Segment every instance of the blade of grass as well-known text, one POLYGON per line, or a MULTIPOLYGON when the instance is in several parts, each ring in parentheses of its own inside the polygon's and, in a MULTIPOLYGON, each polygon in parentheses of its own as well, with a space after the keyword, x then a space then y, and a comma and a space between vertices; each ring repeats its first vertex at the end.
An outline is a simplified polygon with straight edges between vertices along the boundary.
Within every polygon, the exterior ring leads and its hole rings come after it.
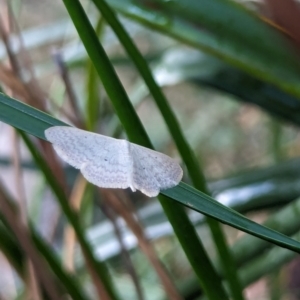
POLYGON ((25 259, 29 259, 32 264, 34 268, 35 273, 38 279, 39 283, 44 289, 49 298, 55 300, 60 298, 60 292, 58 286, 51 275, 50 270, 47 268, 42 256, 41 255, 34 246, 33 242, 30 238, 28 230, 26 226, 22 222, 19 215, 16 211, 10 204, 5 195, 2 188, 0 190, 0 207, 3 218, 5 222, 9 227, 16 237, 20 246, 23 250, 26 255, 25 259))
POLYGON ((31 228, 31 233, 33 241, 36 247, 39 251, 44 257, 46 259, 52 270, 69 293, 72 299, 82 300, 86 300, 88 299, 81 289, 81 285, 75 280, 75 278, 70 275, 62 269, 61 264, 56 255, 50 250, 48 245, 44 241, 35 230, 32 226, 31 228))
MULTIPOLYGON (((280 230, 286 234, 290 235, 295 234, 300 228, 299 217, 298 212, 300 209, 300 197, 290 204, 285 206, 280 210, 274 214, 269 217, 263 224, 265 226, 274 230, 280 230), (286 222, 287 219, 290 222, 286 222)), ((264 241, 250 236, 244 236, 234 243, 232 247, 232 250, 235 255, 236 262, 238 266, 242 266, 248 262, 252 261, 253 258, 258 256, 271 246, 264 241)))
MULTIPOLYGON (((64 0, 65 5, 84 45, 102 81, 106 91, 130 140, 134 142, 150 148, 153 148, 145 131, 129 99, 114 70, 90 23, 83 10, 79 1, 64 0)), ((203 270, 195 269, 195 270, 205 292, 210 299, 222 298, 223 299, 228 299, 219 279, 210 262, 199 239, 195 230, 182 207, 168 202, 163 196, 158 196, 159 200, 192 266, 196 266, 197 261, 201 256, 201 262, 207 269, 205 276, 203 270)))
MULTIPOLYGON (((204 193, 209 194, 204 175, 194 154, 183 134, 179 124, 166 98, 157 84, 154 79, 147 63, 127 33, 105 1, 101 0, 93 0, 95 5, 112 28, 140 73, 149 89, 162 115, 175 142, 182 159, 186 166, 194 186, 204 193)), ((242 289, 237 276, 235 265, 220 226, 216 221, 209 219, 208 224, 210 228, 219 253, 219 257, 222 262, 224 271, 227 275, 226 277, 229 282, 232 294, 235 299, 243 299, 242 293, 242 289)), ((216 285, 219 280, 218 288, 222 287, 220 278, 215 273, 211 265, 205 266, 201 264, 197 264, 192 266, 200 280, 200 283, 206 284, 207 273, 210 271, 215 278, 214 282, 216 285)))
POLYGON ((44 131, 50 126, 54 126, 55 125, 60 126, 67 125, 67 124, 54 118, 47 114, 41 111, 36 109, 33 112, 31 107, 26 105, 23 103, 0 93, 1 102, 0 113, 0 120, 5 123, 10 124, 16 128, 20 129, 25 132, 29 133, 39 138, 45 139, 44 131), (28 117, 30 118, 30 122, 28 122, 28 117))
MULTIPOLYGON (((52 270, 59 280, 59 282, 63 285, 69 293, 72 299, 81 300, 86 300, 88 299, 83 293, 80 289, 80 285, 68 274, 61 268, 61 264, 56 256, 46 243, 42 239, 32 226, 30 226, 30 230, 31 238, 34 243, 36 247, 46 260, 52 270)), ((6 256, 12 264, 22 279, 22 274, 21 270, 23 269, 22 262, 24 258, 24 254, 19 247, 18 243, 16 241, 12 236, 12 233, 7 225, 2 215, 0 215, 0 219, 3 223, 4 220, 5 227, 0 225, 1 242, 8 242, 5 248, 9 247, 9 253, 6 254, 6 249, 3 250, 6 256)), ((0 244, 1 251, 3 249, 0 244)), ((14 205, 10 203, 12 206, 14 205)), ((11 199, 8 200, 11 201, 11 199)))
MULTIPOLYGON (((181 182, 177 187, 160 192, 169 198, 166 201, 174 200, 196 211, 212 217, 221 222, 277 245, 294 251, 300 253, 300 243, 288 237, 268 228, 254 222, 248 219, 242 215, 218 202, 207 195, 202 193, 186 184, 181 182)), ((30 123, 32 119, 37 126, 38 127, 32 129, 31 134, 46 140, 44 133, 44 117, 48 118, 48 128, 54 126, 58 123, 68 125, 38 110, 23 103, 19 102, 18 105, 12 105, 8 106, 2 103, 2 99, 5 98, 5 103, 10 99, 11 102, 18 101, 0 93, 0 119, 2 122, 2 110, 4 110, 11 115, 15 115, 15 117, 5 122, 12 126, 15 126, 22 130, 22 122, 25 122, 24 127, 28 127, 27 123, 30 123), (20 116, 26 111, 26 116, 21 123, 18 117, 20 116), (40 120, 40 126, 37 121, 40 120), (17 106, 20 110, 16 109, 17 106)), ((62 191, 56 188, 56 193, 60 194, 62 191)), ((51 176, 50 172, 47 176, 51 176)))
MULTIPOLYGON (((88 59, 87 66, 87 76, 86 91, 87 95, 86 108, 86 122, 88 130, 93 130, 96 124, 98 117, 99 112, 100 102, 101 95, 99 95, 99 78, 97 74, 96 70, 93 64, 90 59, 88 59)), ((95 31, 98 36, 102 34, 104 27, 104 20, 102 16, 100 16, 96 26, 95 31)))
POLYGON ((171 198, 180 202, 188 207, 219 220, 223 223, 234 227, 255 236, 278 245, 280 239, 280 246, 294 251, 300 253, 299 247, 300 243, 282 234, 254 222, 248 219, 231 209, 223 205, 207 195, 197 190, 186 184, 181 182, 177 187, 163 191, 161 193, 171 198), (189 196, 184 199, 182 196, 186 194, 188 192, 189 196), (198 197, 203 198, 200 202, 198 197), (223 207, 223 210, 217 209, 223 207), (206 202, 202 200, 206 198, 206 202))
MULTIPOLYGON (((0 228, 0 235, 1 237, 0 242, 0 246, 1 252, 5 255, 7 259, 20 277, 22 279, 23 279, 24 273, 24 253, 20 247, 16 242, 16 241, 15 237, 14 237, 7 231, 1 223, 0 228)), ((0 214, 0 218, 1 222, 3 220, 3 216, 1 215, 0 214)))
MULTIPOLYGON (((299 257, 293 253, 282 248, 274 247, 267 251, 261 252, 260 256, 253 259, 247 264, 242 267, 239 272, 242 283, 244 287, 248 286, 263 277, 277 270, 281 270, 283 266, 293 260, 299 257)), ((298 232, 292 237, 296 240, 300 241, 300 232, 298 232)))
POLYGON ((270 114, 283 120, 290 123, 294 123, 296 126, 300 126, 300 120, 299 115, 297 112, 300 107, 300 101, 295 97, 284 92, 276 87, 254 78, 238 70, 229 67, 225 67, 216 74, 215 75, 201 78, 195 78, 193 81, 199 84, 211 87, 230 94, 234 95, 236 100, 248 102, 257 105, 270 114))
POLYGON ((169 35, 186 44, 202 50, 262 80, 273 84, 291 94, 298 97, 300 96, 299 80, 300 76, 299 61, 280 34, 252 13, 234 1, 218 0, 196 1, 192 0, 186 1, 164 1, 149 1, 137 2, 133 0, 109 0, 108 2, 114 9, 143 24, 164 34, 169 35), (206 30, 201 29, 204 24, 206 30), (225 32, 226 38, 221 35, 225 32), (188 19, 191 14, 193 19, 188 19), (173 10, 172 14, 167 12, 173 10))

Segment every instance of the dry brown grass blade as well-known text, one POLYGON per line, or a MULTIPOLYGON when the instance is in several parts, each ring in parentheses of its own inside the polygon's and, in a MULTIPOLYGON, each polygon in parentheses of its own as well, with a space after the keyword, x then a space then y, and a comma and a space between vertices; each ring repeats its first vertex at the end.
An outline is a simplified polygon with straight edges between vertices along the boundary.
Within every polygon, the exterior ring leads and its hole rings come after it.
POLYGON ((284 29, 288 34, 292 43, 295 45, 299 53, 300 47, 300 5, 298 1, 292 0, 265 0, 265 3, 269 12, 271 19, 278 25, 284 29))
POLYGON ((142 290, 141 284, 129 254, 123 241, 121 231, 116 221, 116 214, 106 201, 104 203, 100 203, 102 211, 111 222, 114 228, 115 235, 120 245, 121 251, 121 255, 123 259, 125 267, 127 268, 128 272, 132 279, 134 285, 136 289, 137 296, 139 300, 143 300, 144 296, 142 290))
POLYGON ((68 70, 61 56, 60 52, 56 51, 55 51, 53 55, 62 79, 65 85, 66 91, 66 93, 68 97, 72 111, 74 116, 76 116, 76 123, 74 123, 75 126, 81 128, 81 129, 85 129, 84 123, 82 119, 81 113, 77 103, 78 103, 76 97, 69 75, 68 70))
MULTIPOLYGON (((30 78, 30 80, 24 81, 22 77, 22 67, 17 55, 13 51, 9 42, 9 33, 4 27, 2 20, 2 16, 0 19, 0 34, 7 52, 11 68, 17 78, 22 82, 24 87, 26 90, 27 97, 26 98, 28 104, 33 105, 39 109, 45 111, 45 94, 41 90, 36 82, 34 78, 30 78), (33 83, 34 80, 34 85, 33 83)), ((22 45, 21 38, 19 35, 20 44, 22 45)), ((25 50, 21 47, 20 53, 25 50)))
POLYGON ((4 300, 15 299, 17 298, 17 285, 15 281, 15 274, 14 270, 6 256, 0 251, 0 259, 1 273, 2 275, 1 280, 2 286, 5 286, 5 291, 4 289, 0 289, 0 300, 4 300))
POLYGON ((105 300, 111 300, 106 288, 101 281, 100 279, 99 281, 99 276, 95 271, 95 269, 93 265, 89 260, 86 254, 83 251, 83 254, 85 258, 86 264, 89 271, 89 273, 92 279, 98 295, 98 299, 105 300))
MULTIPOLYGON (((9 32, 4 27, 0 18, 0 33, 4 42, 12 71, 0 64, 0 80, 10 89, 12 94, 27 103, 43 111, 46 111, 45 106, 46 95, 41 90, 36 80, 33 76, 33 72, 29 72, 32 74, 30 81, 24 82, 22 78, 20 69, 22 66, 19 62, 17 57, 12 50, 9 41, 9 32)), ((43 150, 44 156, 53 173, 65 191, 67 191, 63 172, 59 163, 50 144, 38 139, 38 142, 43 150)), ((49 240, 52 240, 59 216, 58 215, 53 217, 54 218, 53 227, 52 233, 49 240)), ((24 54, 23 56, 28 57, 19 33, 20 44, 21 46, 20 52, 24 54)), ((30 63, 29 62, 29 67, 27 63, 27 69, 32 70, 30 63)), ((14 22, 16 28, 18 23, 14 22)), ((15 21, 12 15, 11 20, 15 21)))
POLYGON ((25 190, 23 178, 23 173, 21 168, 20 147, 19 138, 14 128, 12 132, 13 136, 13 167, 15 174, 16 187, 18 198, 18 203, 20 214, 21 219, 24 225, 27 226, 27 208, 25 190))
MULTIPOLYGON (((75 233, 72 227, 68 225, 65 227, 64 234, 64 264, 67 270, 68 270, 73 273, 75 272, 74 259, 74 255, 76 243, 76 238, 75 233)), ((70 196, 70 204, 72 208, 77 212, 80 208, 82 200, 87 184, 87 182, 80 173, 79 173, 70 196)))
POLYGON ((158 258, 153 247, 146 237, 142 228, 139 222, 136 218, 130 211, 127 206, 123 203, 121 199, 116 196, 112 191, 101 189, 101 192, 106 202, 114 209, 116 213, 124 219, 130 229, 135 235, 138 241, 139 246, 145 255, 149 260, 156 272, 162 284, 169 299, 182 300, 182 298, 173 283, 168 274, 166 270, 158 258))
MULTIPOLYGON (((12 51, 9 41, 9 32, 5 28, 0 17, 0 33, 4 43, 9 59, 11 70, 9 73, 9 78, 6 76, 7 68, 6 71, 2 65, 1 69, 4 69, 2 73, 2 78, 11 90, 14 95, 16 95, 25 102, 43 111, 47 112, 45 104, 46 103, 47 95, 41 89, 38 82, 34 76, 33 71, 32 63, 26 50, 20 33, 18 30, 17 35, 19 40, 20 50, 18 56, 12 51), (23 80, 22 75, 23 67, 31 75, 29 80, 23 80), (26 62, 22 64, 18 58, 25 58, 26 62), (13 85, 10 83, 13 78, 13 85)), ((47 152, 45 158, 48 162, 50 167, 62 186, 66 190, 65 182, 63 173, 58 162, 55 158, 53 150, 49 143, 38 140, 43 150, 47 152)), ((8 10, 10 14, 10 18, 14 23, 14 27, 18 29, 18 25, 10 9, 9 2, 8 4, 8 10)))
MULTIPOLYGON (((11 3, 7 2, 8 17, 9 17, 11 25, 10 27, 14 27, 17 33, 16 36, 19 40, 20 50, 19 48, 18 57, 14 54, 10 46, 9 39, 9 33, 2 24, 0 18, 0 33, 7 51, 12 70, 15 74, 14 75, 21 86, 19 89, 23 93, 18 93, 21 99, 27 103, 41 110, 46 112, 46 106, 45 108, 46 99, 48 99, 48 95, 41 89, 37 80, 34 75, 33 66, 30 56, 24 45, 23 39, 17 22, 12 12, 11 3), (25 82, 22 77, 22 69, 26 70, 26 72, 31 77, 27 80, 25 82), (18 62, 21 61, 22 63, 18 62)), ((77 119, 70 114, 68 114, 64 108, 58 108, 54 102, 52 103, 55 107, 60 110, 62 114, 74 124, 77 124, 77 119)))
MULTIPOLYGON (((76 237, 73 228, 67 226, 64 233, 64 240, 65 250, 64 259, 64 263, 67 269, 73 272, 75 271, 74 262, 74 253, 76 242, 76 237)), ((77 178, 76 182, 70 197, 70 204, 74 211, 78 211, 80 207, 83 195, 86 188, 87 183, 80 173, 77 178)), ((83 252, 83 256, 84 256, 89 273, 93 281, 95 289, 96 289, 99 299, 110 300, 110 297, 105 287, 99 278, 98 274, 95 272, 95 268, 90 262, 87 255, 83 252)))
POLYGON ((31 239, 27 229, 22 222, 18 213, 12 206, 7 193, 2 185, 0 185, 0 209, 7 223, 15 235, 18 240, 19 244, 33 264, 34 270, 37 276, 36 277, 47 293, 50 299, 56 300, 60 298, 57 288, 52 279, 53 278, 49 271, 45 262, 36 249, 31 239))
MULTIPOLYGON (((4 42, 8 55, 10 63, 15 73, 9 71, 11 70, 6 70, 6 72, 1 72, 2 81, 6 83, 9 88, 11 96, 15 96, 21 94, 25 94, 28 100, 30 96, 27 92, 27 90, 23 83, 18 79, 21 75, 20 70, 17 59, 11 50, 9 43, 9 38, 0 19, 0 34, 4 42), (16 72, 19 76, 16 78, 15 76, 16 72), (16 95, 15 91, 18 91, 16 95)), ((14 149, 13 156, 13 164, 15 172, 16 184, 16 188, 18 196, 18 201, 20 221, 24 227, 28 228, 27 219, 27 209, 25 191, 22 172, 20 165, 20 149, 19 140, 15 130, 13 132, 14 137, 13 140, 14 145, 13 148, 14 149)), ((26 299, 41 300, 41 293, 36 276, 36 273, 32 264, 32 261, 27 257, 25 262, 26 278, 25 277, 26 285, 26 299)), ((3 65, 0 71, 3 71, 3 65)))
POLYGON ((26 262, 26 268, 28 275, 28 287, 26 291, 26 298, 24 299, 33 300, 42 300, 43 298, 42 299, 40 288, 38 284, 38 280, 37 280, 35 271, 32 263, 29 258, 26 262))
MULTIPOLYGON (((22 170, 20 164, 21 159, 20 156, 20 149, 19 138, 15 130, 13 132, 14 137, 13 140, 14 145, 13 147, 14 151, 13 156, 13 163, 15 172, 16 182, 16 186, 18 197, 18 204, 20 215, 21 221, 25 227, 28 227, 27 208, 25 189, 23 179, 23 175, 22 170)), ((27 257, 26 266, 27 280, 28 284, 26 284, 26 295, 27 293, 26 299, 39 300, 41 299, 41 292, 37 283, 37 279, 35 275, 34 269, 31 261, 27 257)))
POLYGON ((12 70, 0 63, 0 81, 7 87, 11 90, 15 96, 22 99, 27 103, 29 102, 27 101, 30 97, 30 96, 27 92, 27 90, 23 83, 19 80, 19 78, 15 76, 15 74, 12 70))
POLYGON ((10 46, 9 35, 8 35, 3 22, 2 23, 3 18, 6 24, 7 22, 7 27, 11 27, 12 25, 10 21, 11 21, 11 16, 9 6, 7 1, 6 6, 7 12, 3 14, 2 12, 2 15, 0 19, 0 35, 2 39, 8 55, 9 61, 13 70, 17 70, 19 74, 20 70, 19 66, 18 61, 15 56, 11 50, 10 46), (7 18, 9 19, 5 19, 5 17, 7 18))

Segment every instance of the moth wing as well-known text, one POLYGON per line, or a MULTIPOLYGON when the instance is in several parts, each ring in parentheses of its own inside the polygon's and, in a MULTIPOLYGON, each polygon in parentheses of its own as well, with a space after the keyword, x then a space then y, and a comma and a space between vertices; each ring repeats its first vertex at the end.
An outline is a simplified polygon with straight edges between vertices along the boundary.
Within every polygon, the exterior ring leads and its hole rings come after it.
POLYGON ((128 142, 124 140, 119 140, 98 134, 85 131, 77 128, 62 126, 55 126, 46 130, 45 133, 46 138, 52 143, 54 148, 61 158, 74 167, 80 169, 84 177, 90 182, 100 187, 107 188, 126 188, 130 186, 130 160, 128 154, 128 142))
POLYGON ((134 144, 130 144, 130 149, 131 157, 133 157, 132 179, 132 183, 133 187, 139 190, 150 197, 157 196, 161 190, 167 189, 176 186, 180 181, 182 177, 183 172, 179 164, 175 160, 168 156, 164 154, 141 146, 134 144))

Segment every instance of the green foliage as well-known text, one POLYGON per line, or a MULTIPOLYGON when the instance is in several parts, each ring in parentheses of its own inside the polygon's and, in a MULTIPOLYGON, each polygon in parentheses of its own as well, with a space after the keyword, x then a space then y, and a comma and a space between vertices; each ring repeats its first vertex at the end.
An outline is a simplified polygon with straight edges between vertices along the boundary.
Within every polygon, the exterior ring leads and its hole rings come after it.
MULTIPOLYGON (((169 223, 180 246, 171 251, 181 251, 188 261, 183 263, 190 268, 189 275, 177 281, 167 272, 161 262, 166 263, 165 258, 154 258, 157 264, 148 268, 134 262, 135 251, 126 256, 126 270, 135 285, 137 281, 143 284, 143 294, 137 292, 137 299, 152 299, 150 273, 139 275, 140 269, 163 270, 154 276, 160 279, 166 298, 176 299, 187 298, 195 292, 198 296, 202 293, 209 299, 243 299, 243 289, 255 281, 282 267, 300 252, 298 211, 299 201, 299 190, 296 179, 300 177, 297 160, 284 164, 279 163, 288 156, 282 146, 287 130, 277 119, 264 121, 265 116, 260 116, 260 122, 250 116, 246 122, 240 121, 241 126, 250 127, 258 121, 260 131, 270 125, 271 141, 266 147, 264 164, 275 161, 270 169, 255 170, 250 173, 240 173, 242 163, 235 165, 236 177, 223 178, 211 185, 207 183, 204 175, 212 162, 211 155, 222 161, 222 157, 210 153, 210 140, 214 140, 219 151, 226 157, 226 144, 235 128, 230 133, 219 135, 225 140, 215 138, 222 126, 222 117, 231 122, 230 115, 241 107, 231 108, 215 105, 211 111, 199 101, 190 109, 190 123, 197 122, 202 117, 192 118, 193 113, 205 111, 206 119, 196 127, 197 137, 207 136, 206 141, 197 143, 192 140, 189 129, 173 102, 168 100, 162 85, 171 83, 171 90, 180 82, 191 82, 198 95, 205 92, 204 87, 212 89, 215 97, 221 98, 219 91, 234 95, 240 102, 255 103, 269 113, 298 125, 300 66, 292 44, 288 44, 280 32, 263 21, 258 14, 235 2, 224 0, 137 1, 93 0, 93 13, 97 14, 98 22, 94 29, 88 13, 78 0, 63 0, 69 19, 76 28, 76 35, 83 44, 88 57, 78 61, 67 61, 70 73, 83 70, 86 75, 85 87, 76 85, 76 80, 64 73, 60 88, 66 91, 70 105, 56 104, 49 114, 33 107, 46 107, 44 94, 31 82, 24 79, 7 45, 15 81, 3 79, 4 93, 0 93, 0 121, 16 128, 32 158, 31 170, 38 171, 57 202, 62 218, 58 217, 64 231, 64 240, 54 235, 59 250, 54 250, 51 238, 42 236, 26 213, 1 184, 0 189, 0 249, 22 281, 19 292, 20 298, 34 290, 28 270, 28 261, 34 261, 32 256, 35 250, 47 268, 43 274, 52 274, 46 278, 35 278, 38 288, 37 293, 51 299, 53 294, 68 295, 73 299, 125 299, 136 292, 122 288, 122 273, 114 264, 113 253, 101 261, 97 256, 98 249, 107 246, 112 236, 108 237, 106 230, 96 238, 89 231, 105 222, 102 212, 108 216, 111 208, 111 219, 118 226, 117 217, 123 217, 131 229, 126 212, 121 213, 110 197, 125 198, 124 194, 88 191, 80 185, 80 178, 74 182, 77 171, 62 166, 54 157, 51 146, 46 143, 44 131, 51 126, 76 124, 94 131, 99 127, 109 135, 113 135, 117 127, 130 141, 150 148, 168 146, 177 150, 185 170, 184 181, 174 188, 162 191, 158 197, 160 205, 154 216, 142 220, 145 225, 169 223), (140 77, 131 91, 141 106, 148 93, 153 99, 158 112, 148 102, 147 114, 143 116, 127 94, 127 88, 112 65, 121 66, 103 48, 106 24, 114 33, 128 55, 122 63, 132 70, 132 63, 140 77), (130 25, 118 17, 117 12, 163 35, 164 42, 172 46, 160 47, 153 68, 135 44, 130 25), (170 48, 179 48, 181 44, 193 47, 198 55, 194 61, 190 54, 184 55, 184 63, 173 60, 170 70, 164 59, 170 48), (274 213, 261 225, 239 212, 271 207, 285 206, 274 213), (72 253, 73 274, 62 264, 65 260, 63 250, 74 233, 80 247, 80 255, 72 253), (225 233, 227 228, 222 223, 247 233, 230 247, 225 233), (234 209, 217 201, 215 196, 224 192, 239 200, 234 209), (210 248, 203 236, 204 224, 209 225, 212 237, 210 248), (101 83, 109 99, 97 94, 101 83), (5 94, 7 88, 12 89, 17 100, 5 94), (84 209, 80 214, 76 211, 81 205, 80 199, 84 199, 84 209), (169 78, 163 80, 158 75, 162 69, 169 78), (195 222, 187 207, 198 215, 195 222), (217 131, 212 127, 213 121, 220 122, 217 131), (160 115, 163 125, 155 120, 156 113, 160 115), (151 131, 146 127, 148 116, 151 122, 151 131), (54 110, 61 112, 59 117, 52 116, 54 110), (153 132, 163 137, 153 140, 153 132), (100 207, 92 201, 99 198, 101 202, 100 207), (18 239, 20 233, 24 233, 24 240, 18 239), (31 105, 21 102, 18 98, 28 101, 31 105), (206 221, 198 212, 210 218, 206 221), (174 38, 171 42, 165 36, 174 38), (219 119, 215 116, 219 109, 219 119), (167 128, 165 135, 162 128, 167 128), (76 93, 70 92, 71 87, 76 93)), ((135 237, 144 254, 153 264, 153 256, 142 241, 145 234, 141 228, 135 237)), ((125 250, 122 241, 118 240, 121 250, 116 254, 118 259, 125 250)), ((0 157, 0 166, 13 164, 0 157)), ((255 149, 250 142, 242 151, 255 149)), ((141 195, 130 194, 134 203, 141 195)), ((189 95, 184 95, 182 102, 188 102, 189 95)), ((56 98, 57 90, 48 96, 56 98)), ((127 205, 129 214, 133 211, 131 205, 127 205)), ((235 156, 242 155, 237 148, 235 156)), ((29 166, 21 162, 24 170, 29 166)), ((229 95, 222 102, 231 100, 229 95)), ((224 166, 226 176, 230 173, 224 166)), ((172 253, 176 259, 179 253, 172 253)))

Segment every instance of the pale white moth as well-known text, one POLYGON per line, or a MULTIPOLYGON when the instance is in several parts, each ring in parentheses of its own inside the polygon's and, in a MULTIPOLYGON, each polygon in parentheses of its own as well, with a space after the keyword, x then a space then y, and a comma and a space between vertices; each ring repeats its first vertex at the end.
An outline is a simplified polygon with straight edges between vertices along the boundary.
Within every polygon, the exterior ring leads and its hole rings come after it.
POLYGON ((139 190, 146 195, 150 197, 154 197, 158 195, 161 190, 167 189, 176 186, 182 178, 183 172, 179 164, 172 158, 164 154, 124 140, 117 139, 67 126, 54 126, 45 130, 45 135, 48 141, 52 143, 55 150, 60 157, 72 166, 79 169, 87 181, 103 188, 120 188, 124 189, 129 187, 133 191, 139 190))

